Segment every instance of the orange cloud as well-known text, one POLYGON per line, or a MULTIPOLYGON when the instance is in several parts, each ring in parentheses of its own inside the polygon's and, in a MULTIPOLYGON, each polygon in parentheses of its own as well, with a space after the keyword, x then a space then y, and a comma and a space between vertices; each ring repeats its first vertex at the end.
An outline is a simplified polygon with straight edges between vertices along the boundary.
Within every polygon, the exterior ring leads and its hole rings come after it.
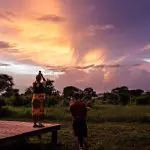
POLYGON ((81 61, 81 64, 88 65, 95 64, 96 65, 103 64, 103 63, 105 59, 105 55, 103 50, 101 49, 95 49, 93 50, 92 50, 85 54, 85 55, 81 61))
MULTIPOLYGON (((22 9, 20 13, 18 13, 18 17, 12 18, 13 22, 13 23, 8 22, 4 23, 8 30, 9 28, 19 30, 16 35, 14 32, 12 35, 6 32, 1 35, 0 35, 5 41, 9 41, 9 43, 13 43, 15 44, 15 48, 22 53, 15 54, 17 59, 21 60, 22 59, 27 58, 25 59, 30 59, 41 65, 68 65, 72 64, 72 66, 75 62, 74 50, 71 45, 71 43, 69 37, 69 33, 67 30, 66 24, 62 24, 56 23, 62 19, 62 18, 58 16, 63 16, 63 9, 59 2, 58 1, 54 1, 44 0, 45 1, 37 0, 30 0, 28 4, 28 9, 26 3, 23 3, 22 9), (37 18, 48 19, 51 19, 51 21, 45 21, 41 22, 41 19, 38 20, 37 18), (43 18, 43 16, 48 16, 45 18, 46 17, 43 18)), ((12 55, 12 54, 8 52, 8 54, 12 55)))

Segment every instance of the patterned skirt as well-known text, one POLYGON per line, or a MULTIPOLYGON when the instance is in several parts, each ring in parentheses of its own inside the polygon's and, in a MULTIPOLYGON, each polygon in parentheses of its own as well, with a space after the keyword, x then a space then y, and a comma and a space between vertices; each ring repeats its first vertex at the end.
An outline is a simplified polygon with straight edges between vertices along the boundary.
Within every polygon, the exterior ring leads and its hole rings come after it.
POLYGON ((44 116, 44 109, 45 95, 44 93, 40 94, 33 94, 32 101, 32 115, 35 116, 40 117, 44 116))

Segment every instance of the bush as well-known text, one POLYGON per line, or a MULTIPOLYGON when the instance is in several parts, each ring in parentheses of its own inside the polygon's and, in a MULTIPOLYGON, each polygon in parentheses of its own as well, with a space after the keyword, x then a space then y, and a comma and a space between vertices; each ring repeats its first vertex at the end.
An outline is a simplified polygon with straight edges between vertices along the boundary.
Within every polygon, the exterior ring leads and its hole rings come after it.
POLYGON ((9 117, 15 114, 16 114, 16 113, 7 107, 5 107, 1 109, 0 113, 0 117, 8 117, 9 115, 9 117))
POLYGON ((28 95, 30 96, 22 96, 23 101, 23 105, 26 106, 31 106, 32 96, 28 95))
POLYGON ((57 105, 59 102, 59 101, 56 96, 49 96, 48 98, 47 96, 46 103, 46 104, 48 107, 57 105))
POLYGON ((7 97, 5 98, 8 105, 16 106, 20 106, 24 105, 24 101, 22 97, 20 96, 10 96, 12 97, 7 97))
POLYGON ((130 98, 129 94, 123 93, 119 93, 120 99, 120 101, 122 105, 126 105, 130 102, 130 98))
POLYGON ((137 98, 136 99, 136 104, 139 105, 149 105, 150 103, 150 96, 146 95, 142 95, 144 96, 141 96, 137 98))
POLYGON ((69 100, 66 100, 66 98, 63 102, 63 106, 69 106, 69 100))
POLYGON ((3 106, 7 105, 6 104, 6 102, 4 98, 2 97, 0 97, 0 107, 3 106))

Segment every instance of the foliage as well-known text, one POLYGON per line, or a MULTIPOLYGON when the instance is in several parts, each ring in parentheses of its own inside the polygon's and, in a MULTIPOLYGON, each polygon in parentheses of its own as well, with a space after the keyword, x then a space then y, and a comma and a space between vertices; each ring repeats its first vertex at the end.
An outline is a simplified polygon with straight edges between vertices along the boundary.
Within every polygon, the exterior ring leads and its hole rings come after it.
POLYGON ((48 106, 48 107, 57 105, 59 102, 59 98, 58 98, 55 96, 48 96, 46 100, 46 106, 48 106))
POLYGON ((68 86, 64 88, 63 91, 63 95, 65 98, 72 97, 74 97, 72 96, 76 93, 78 93, 82 92, 82 90, 76 87, 72 86, 68 86))
POLYGON ((54 88, 54 84, 53 86, 54 81, 52 80, 47 79, 46 82, 46 89, 45 90, 47 95, 52 95, 52 94, 55 89, 54 88))
POLYGON ((87 88, 85 88, 83 92, 83 96, 86 100, 87 99, 91 100, 93 98, 91 97, 96 97, 97 96, 95 90, 94 92, 93 88, 89 87, 87 88))
POLYGON ((0 92, 2 92, 8 89, 9 88, 10 88, 15 84, 13 82, 13 78, 11 76, 4 74, 0 74, 0 92))
POLYGON ((6 93, 4 93, 1 95, 5 97, 18 96, 19 94, 19 89, 14 89, 11 87, 12 88, 7 88, 5 92, 6 93))
POLYGON ((149 105, 150 103, 150 96, 146 94, 145 95, 137 97, 136 100, 136 104, 139 105, 149 105))
POLYGON ((32 95, 33 91, 33 87, 31 86, 29 87, 25 90, 24 96, 25 95, 32 95))

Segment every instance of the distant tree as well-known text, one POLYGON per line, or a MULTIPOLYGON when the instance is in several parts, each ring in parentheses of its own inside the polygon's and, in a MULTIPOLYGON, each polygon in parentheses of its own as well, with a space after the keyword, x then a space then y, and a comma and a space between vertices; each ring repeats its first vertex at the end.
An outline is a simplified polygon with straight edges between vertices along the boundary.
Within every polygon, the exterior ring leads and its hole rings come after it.
POLYGON ((24 94, 27 95, 32 95, 33 91, 33 87, 31 86, 26 89, 24 94))
POLYGON ((130 93, 128 89, 128 87, 124 86, 120 87, 118 87, 112 90, 111 93, 115 93, 115 94, 119 95, 120 101, 121 104, 126 105, 129 103, 130 99, 130 93))
POLYGON ((0 74, 0 92, 4 92, 6 90, 10 88, 12 88, 13 84, 14 86, 13 80, 14 79, 10 76, 6 74, 0 74))
POLYGON ((54 89, 52 93, 52 95, 56 96, 60 96, 60 91, 59 91, 55 89, 54 89))
POLYGON ((149 105, 150 103, 150 95, 146 94, 143 95, 136 98, 136 104, 139 105, 149 105))
POLYGON ((131 90, 129 91, 131 95, 132 96, 141 96, 144 92, 145 91, 141 89, 137 89, 135 90, 131 90))
POLYGON ((120 93, 127 93, 129 91, 128 88, 129 87, 123 86, 122 87, 118 87, 114 89, 113 88, 111 92, 120 93))
POLYGON ((72 86, 68 86, 64 88, 63 91, 63 96, 66 98, 71 97, 75 94, 74 93, 80 92, 81 94, 82 90, 76 87, 72 86))
POLYGON ((120 103, 120 98, 119 94, 115 93, 111 93, 107 92, 108 93, 104 93, 103 98, 103 103, 115 104, 116 105, 120 103))
POLYGON ((5 89, 7 90, 1 95, 5 97, 18 96, 19 94, 19 89, 14 89, 11 87, 9 88, 5 89))
POLYGON ((83 95, 85 99, 87 99, 91 100, 93 98, 91 97, 96 97, 97 96, 95 90, 94 92, 93 88, 89 87, 87 88, 85 88, 83 92, 83 95))
POLYGON ((53 86, 54 81, 49 79, 47 79, 46 82, 46 90, 45 88, 46 92, 47 95, 52 95, 55 90, 54 85, 53 86))
POLYGON ((121 104, 123 105, 127 105, 129 103, 130 99, 130 95, 127 93, 119 93, 120 101, 121 104))

